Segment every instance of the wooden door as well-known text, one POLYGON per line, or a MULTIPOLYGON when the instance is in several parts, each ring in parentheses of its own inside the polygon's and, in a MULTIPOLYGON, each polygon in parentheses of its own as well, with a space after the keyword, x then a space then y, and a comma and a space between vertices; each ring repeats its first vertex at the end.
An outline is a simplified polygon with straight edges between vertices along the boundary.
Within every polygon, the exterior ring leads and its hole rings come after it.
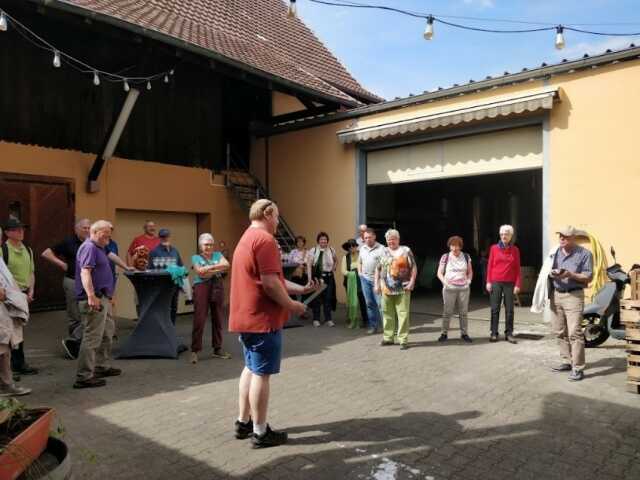
POLYGON ((25 230, 25 243, 33 249, 35 261, 36 277, 35 300, 32 306, 32 311, 64 308, 65 302, 62 287, 63 273, 40 256, 43 251, 73 233, 74 215, 75 209, 73 180, 61 178, 0 173, 0 221, 3 225, 11 215, 18 218, 29 227, 25 230))

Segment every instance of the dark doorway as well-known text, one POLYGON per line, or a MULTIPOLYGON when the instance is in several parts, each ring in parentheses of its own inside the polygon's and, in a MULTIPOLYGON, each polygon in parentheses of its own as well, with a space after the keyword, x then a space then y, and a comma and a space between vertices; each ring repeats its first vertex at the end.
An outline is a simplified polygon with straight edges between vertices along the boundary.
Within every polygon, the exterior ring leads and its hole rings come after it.
POLYGON ((0 173, 0 220, 3 225, 10 216, 16 217, 29 226, 25 232, 25 244, 32 248, 34 254, 36 275, 35 292, 35 299, 32 307, 32 311, 63 308, 65 304, 62 286, 62 272, 39 256, 42 252, 73 232, 75 204, 73 180, 61 178, 0 173))
MULTIPOLYGON (((431 270, 441 255, 447 251, 446 242, 451 235, 461 235, 465 243, 464 250, 471 255, 477 268, 474 283, 475 291, 480 291, 483 283, 481 258, 491 244, 497 242, 499 227, 503 224, 512 224, 516 230, 516 243, 521 251, 521 264, 537 272, 542 260, 542 169, 535 170, 483 175, 388 185, 367 186, 367 223, 377 229, 379 238, 383 238, 384 230, 393 226, 400 231, 402 243, 412 247, 420 267, 427 265, 431 270)), ((440 289, 440 282, 434 282, 434 289, 440 289)))

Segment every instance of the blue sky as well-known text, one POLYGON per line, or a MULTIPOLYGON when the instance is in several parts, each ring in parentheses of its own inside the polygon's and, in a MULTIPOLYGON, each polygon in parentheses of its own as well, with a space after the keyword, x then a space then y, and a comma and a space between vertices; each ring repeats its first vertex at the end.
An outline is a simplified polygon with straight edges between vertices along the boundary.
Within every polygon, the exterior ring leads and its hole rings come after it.
MULTIPOLYGON (((435 25, 435 35, 433 41, 425 41, 422 36, 426 21, 389 12, 318 5, 305 0, 298 0, 299 16, 364 86, 387 99, 467 82, 471 79, 478 80, 507 71, 512 72, 562 60, 581 57, 585 53, 594 54, 610 49, 619 49, 634 41, 640 45, 640 37, 602 37, 565 32, 567 47, 559 52, 554 46, 555 31, 524 34, 490 34, 459 30, 439 24, 435 25)), ((439 15, 458 15, 499 19, 511 19, 558 24, 613 24, 605 26, 586 26, 581 28, 613 32, 640 32, 640 0, 634 0, 397 0, 357 0, 361 3, 385 5, 439 15)), ((494 28, 519 28, 519 25, 463 20, 450 20, 455 22, 494 28)))

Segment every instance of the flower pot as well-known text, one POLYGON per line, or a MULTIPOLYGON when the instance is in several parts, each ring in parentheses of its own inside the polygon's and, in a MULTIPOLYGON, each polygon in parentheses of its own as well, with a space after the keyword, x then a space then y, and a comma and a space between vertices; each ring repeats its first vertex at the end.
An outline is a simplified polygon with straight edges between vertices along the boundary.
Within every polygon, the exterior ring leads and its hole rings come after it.
POLYGON ((54 409, 31 409, 32 412, 40 413, 40 416, 9 443, 0 455, 0 480, 15 480, 22 472, 28 468, 31 463, 39 457, 46 448, 52 421, 54 414, 54 409))

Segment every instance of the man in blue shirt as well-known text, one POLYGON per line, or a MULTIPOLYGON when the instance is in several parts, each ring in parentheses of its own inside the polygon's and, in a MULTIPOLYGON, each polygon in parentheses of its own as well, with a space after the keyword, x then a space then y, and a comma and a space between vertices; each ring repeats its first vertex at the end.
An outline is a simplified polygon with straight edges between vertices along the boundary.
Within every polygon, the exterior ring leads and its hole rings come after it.
MULTIPOLYGON (((170 230, 166 228, 162 228, 159 232, 160 244, 149 253, 149 268, 154 268, 154 258, 169 258, 174 259, 177 266, 184 266, 179 252, 175 247, 171 245, 171 235, 170 230)), ((171 304, 171 321, 175 326, 177 313, 177 305, 179 290, 176 288, 171 304)))
POLYGON ((582 314, 584 307, 584 291, 593 277, 593 265, 592 254, 586 249, 576 244, 577 230, 569 225, 558 232, 560 245, 555 256, 550 277, 552 286, 551 297, 552 327, 558 339, 562 363, 552 368, 557 372, 570 371, 569 380, 574 381, 580 381, 584 378, 585 358, 585 341, 582 329, 582 314))

